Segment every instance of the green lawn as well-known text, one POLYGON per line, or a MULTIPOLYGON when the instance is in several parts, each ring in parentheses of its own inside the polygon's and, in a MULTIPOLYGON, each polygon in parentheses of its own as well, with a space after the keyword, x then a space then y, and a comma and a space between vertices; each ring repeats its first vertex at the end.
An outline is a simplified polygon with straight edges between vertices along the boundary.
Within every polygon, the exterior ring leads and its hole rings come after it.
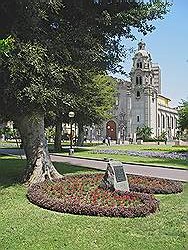
MULTIPOLYGON (((182 146, 160 145, 113 145, 109 147, 104 145, 93 146, 93 144, 89 145, 87 143, 87 147, 85 147, 75 148, 75 152, 74 156, 80 157, 93 158, 99 159, 110 158, 122 161, 123 162, 131 163, 144 164, 155 165, 172 167, 179 168, 188 169, 188 160, 170 159, 157 158, 147 157, 134 156, 126 155, 104 154, 94 154, 93 155, 92 150, 99 149, 106 149, 125 150, 146 151, 155 151, 176 152, 188 152, 188 146, 182 146)), ((16 148, 16 143, 8 142, 0 142, 0 148, 16 148)), ((63 145, 67 147, 62 149, 62 154, 68 155, 68 145, 63 145)), ((49 143, 49 148, 51 152, 54 152, 52 143, 49 143)))
MULTIPOLYGON (((25 161, 14 158, 6 157, 0 157, 0 249, 21 250, 45 250, 88 250, 92 249, 111 250, 159 250, 181 250, 186 249, 187 228, 186 225, 186 212, 188 184, 185 185, 185 193, 174 195, 156 195, 160 200, 160 211, 153 215, 143 218, 126 219, 122 218, 92 217, 67 214, 62 214, 45 210, 34 205, 29 202, 26 197, 26 188, 19 183, 19 177, 22 173, 25 161)), ((61 173, 77 173, 90 171, 84 168, 57 163, 56 166, 61 173)))
MULTIPOLYGON (((104 154, 100 154, 92 153, 92 150, 99 149, 97 150, 104 149, 127 150, 144 151, 142 150, 151 151, 158 151, 173 152, 177 152, 181 151, 185 152, 188 151, 188 147, 175 147, 163 145, 157 146, 153 145, 147 146, 149 145, 129 145, 123 146, 125 145, 112 146, 108 147, 103 145, 102 146, 82 148, 77 148, 76 147, 74 156, 91 158, 102 159, 107 158, 111 158, 122 161, 123 162, 131 163, 155 165, 172 167, 188 169, 188 160, 173 159, 169 159, 146 157, 134 156, 126 155, 104 154)), ((68 154, 68 149, 63 149, 62 153, 64 154, 68 154)))

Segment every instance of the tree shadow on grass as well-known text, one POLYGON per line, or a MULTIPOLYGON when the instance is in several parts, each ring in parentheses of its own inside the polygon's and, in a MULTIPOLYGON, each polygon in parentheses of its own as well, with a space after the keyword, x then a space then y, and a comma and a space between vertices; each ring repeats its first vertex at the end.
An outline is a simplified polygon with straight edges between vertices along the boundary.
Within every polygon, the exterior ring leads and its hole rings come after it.
POLYGON ((15 185, 20 183, 21 185, 21 177, 23 174, 24 169, 26 162, 27 161, 15 158, 12 158, 4 156, 5 157, 0 157, 0 188, 3 187, 5 188, 9 186, 15 185))
POLYGON ((96 172, 96 170, 80 166, 76 165, 73 165, 67 162, 68 163, 53 162, 54 165, 60 174, 72 174, 76 173, 80 174, 78 173, 89 172, 96 172))
MULTIPOLYGON (((12 157, 0 156, 0 188, 4 188, 18 184, 21 184, 21 178, 23 174, 26 163, 26 160, 23 160, 12 157)), ((54 166, 55 166, 59 173, 64 174, 77 173, 90 172, 94 171, 94 170, 83 167, 78 166, 67 163, 53 162, 54 166)))

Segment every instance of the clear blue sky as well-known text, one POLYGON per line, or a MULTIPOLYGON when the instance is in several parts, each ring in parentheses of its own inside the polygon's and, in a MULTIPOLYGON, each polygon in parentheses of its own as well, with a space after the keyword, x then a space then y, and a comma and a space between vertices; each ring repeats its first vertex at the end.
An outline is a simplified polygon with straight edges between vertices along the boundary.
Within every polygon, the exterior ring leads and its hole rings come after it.
MULTIPOLYGON (((152 61, 159 64, 161 68, 162 78, 162 94, 172 99, 171 106, 177 106, 181 99, 188 99, 188 0, 174 0, 173 6, 171 8, 171 12, 165 16, 164 20, 159 20, 154 22, 156 29, 151 33, 146 36, 140 35, 142 34, 137 34, 137 41, 125 41, 125 46, 137 48, 137 43, 142 39, 146 44, 147 50, 151 53, 152 57, 152 61)), ((132 64, 131 56, 123 64, 126 70, 129 72, 131 68, 132 64)))

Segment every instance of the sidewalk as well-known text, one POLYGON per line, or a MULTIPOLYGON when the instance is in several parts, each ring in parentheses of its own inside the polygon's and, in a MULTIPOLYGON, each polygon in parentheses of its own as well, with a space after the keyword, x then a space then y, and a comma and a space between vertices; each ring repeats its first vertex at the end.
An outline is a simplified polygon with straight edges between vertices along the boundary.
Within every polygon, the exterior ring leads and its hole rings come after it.
MULTIPOLYGON (((147 176, 157 177, 162 178, 184 181, 188 182, 188 171, 186 170, 173 168, 169 168, 154 166, 150 166, 134 164, 124 163, 125 168, 127 173, 132 174, 147 176)), ((86 159, 68 156, 62 156, 54 154, 51 154, 51 157, 52 161, 57 162, 62 162, 69 163, 73 165, 75 165, 101 170, 105 170, 107 166, 107 162, 102 160, 86 159)), ((15 149, 0 149, 0 154, 20 155, 20 154, 25 157, 24 155, 24 151, 23 150, 15 149)))
MULTIPOLYGON (((127 173, 132 174, 147 176, 157 177, 162 178, 184 181, 188 182, 188 171, 186 170, 179 169, 165 168, 166 167, 149 166, 134 164, 124 164, 126 163, 122 164, 125 166, 126 170, 127 173)), ((75 165, 96 169, 101 170, 105 170, 107 166, 107 161, 97 160, 90 159, 92 160, 80 158, 67 156, 61 156, 53 154, 51 154, 51 157, 52 161, 69 163, 73 165, 75 165)))

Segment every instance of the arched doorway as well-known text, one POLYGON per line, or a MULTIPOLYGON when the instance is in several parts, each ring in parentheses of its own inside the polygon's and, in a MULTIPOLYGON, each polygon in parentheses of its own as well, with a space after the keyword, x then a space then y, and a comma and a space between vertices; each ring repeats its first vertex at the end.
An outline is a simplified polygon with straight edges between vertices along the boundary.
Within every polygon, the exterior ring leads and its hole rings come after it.
POLYGON ((116 123, 112 120, 111 120, 107 122, 106 127, 106 135, 107 137, 111 137, 112 140, 116 140, 117 139, 116 134, 116 123))

